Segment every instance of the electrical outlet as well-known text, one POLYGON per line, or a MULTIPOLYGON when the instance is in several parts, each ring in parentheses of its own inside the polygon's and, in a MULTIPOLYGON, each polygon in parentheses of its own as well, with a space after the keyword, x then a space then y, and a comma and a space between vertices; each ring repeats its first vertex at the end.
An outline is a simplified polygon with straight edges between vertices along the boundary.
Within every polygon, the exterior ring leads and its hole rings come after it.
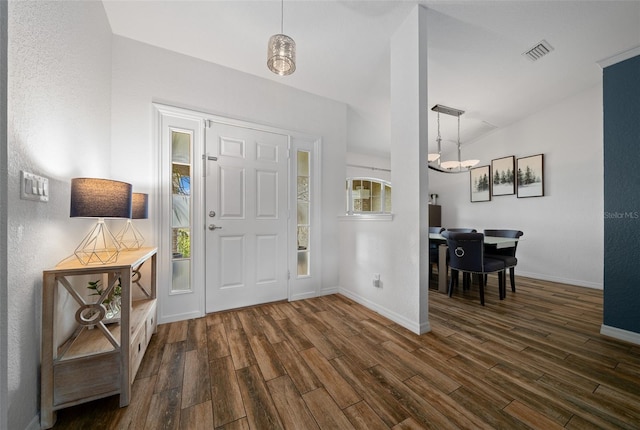
POLYGON ((380 278, 380 274, 378 273, 374 273, 373 276, 373 286, 377 288, 380 288, 381 286, 380 278))
POLYGON ((47 178, 23 171, 21 171, 20 182, 20 199, 44 202, 48 202, 49 198, 49 180, 47 178))

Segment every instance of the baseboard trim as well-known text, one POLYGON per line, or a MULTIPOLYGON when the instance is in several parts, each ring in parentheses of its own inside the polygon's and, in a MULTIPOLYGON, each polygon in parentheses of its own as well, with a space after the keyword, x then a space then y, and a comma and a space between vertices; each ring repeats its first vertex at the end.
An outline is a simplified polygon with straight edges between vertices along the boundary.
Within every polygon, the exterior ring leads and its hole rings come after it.
POLYGON ((40 420, 40 416, 38 415, 36 415, 30 422, 25 429, 26 430, 39 430, 41 429, 40 420))
POLYGON ((336 294, 340 292, 340 288, 337 286, 333 286, 335 287, 326 288, 322 288, 320 293, 321 297, 323 295, 327 295, 336 294))
POLYGON ((343 295, 348 298, 380 314, 416 334, 422 334, 432 331, 428 321, 422 324, 418 324, 405 318, 405 317, 363 297, 353 293, 350 291, 341 289, 336 293, 343 295))
POLYGON ((301 300, 314 298, 319 296, 320 295, 315 292, 306 292, 308 293, 303 293, 291 296, 288 300, 289 301, 296 301, 301 300))
POLYGON ((194 312, 190 312, 179 314, 168 315, 158 319, 158 324, 164 324, 176 322, 186 320, 198 318, 204 316, 200 313, 195 311, 194 312))
POLYGON ((600 334, 613 338, 620 340, 626 341, 640 346, 640 333, 633 332, 626 330, 614 327, 608 326, 602 323, 601 327, 600 334))
POLYGON ((553 276, 537 273, 521 271, 516 267, 515 275, 534 279, 548 281, 565 284, 589 288, 603 290, 603 282, 592 282, 584 280, 571 279, 553 276))

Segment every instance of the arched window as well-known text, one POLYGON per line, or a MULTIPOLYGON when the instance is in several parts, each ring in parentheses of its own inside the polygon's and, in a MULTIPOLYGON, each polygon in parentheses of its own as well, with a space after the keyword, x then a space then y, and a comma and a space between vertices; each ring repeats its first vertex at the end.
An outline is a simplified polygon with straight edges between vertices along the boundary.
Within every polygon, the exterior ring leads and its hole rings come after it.
POLYGON ((354 177, 346 179, 346 210, 348 215, 361 214, 391 214, 391 186, 390 182, 380 179, 364 177, 354 177))

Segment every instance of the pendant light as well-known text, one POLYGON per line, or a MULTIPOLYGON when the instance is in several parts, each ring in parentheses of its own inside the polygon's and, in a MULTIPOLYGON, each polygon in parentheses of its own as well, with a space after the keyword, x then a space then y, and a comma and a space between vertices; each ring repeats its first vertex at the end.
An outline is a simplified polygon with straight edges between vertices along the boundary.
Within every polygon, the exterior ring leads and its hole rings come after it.
POLYGON ((441 105, 436 105, 430 109, 437 112, 437 137, 438 153, 428 153, 428 166, 433 169, 441 172, 450 173, 459 173, 468 171, 472 167, 479 163, 479 160, 466 160, 462 161, 461 156, 460 127, 460 118, 464 111, 457 109, 441 105), (442 141, 440 131, 440 113, 451 115, 457 117, 457 160, 452 160, 442 161, 441 154, 441 143, 442 141))
POLYGON ((281 76, 291 75, 296 70, 296 66, 295 62, 296 58, 296 48, 295 41, 290 37, 284 34, 283 29, 283 0, 281 0, 281 32, 270 37, 268 45, 267 62, 267 66, 272 72, 281 76))

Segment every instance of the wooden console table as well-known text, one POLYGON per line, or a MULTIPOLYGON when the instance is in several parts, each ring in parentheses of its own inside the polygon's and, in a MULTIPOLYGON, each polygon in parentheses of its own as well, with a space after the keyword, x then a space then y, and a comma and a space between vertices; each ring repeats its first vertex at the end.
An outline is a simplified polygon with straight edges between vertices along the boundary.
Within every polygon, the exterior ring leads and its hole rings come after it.
POLYGON ((76 259, 64 261, 54 268, 43 272, 42 310, 41 395, 41 428, 51 428, 55 423, 55 410, 109 396, 119 394, 121 407, 129 404, 132 383, 152 334, 156 332, 156 302, 157 298, 156 273, 156 248, 142 248, 137 250, 120 252, 117 262, 101 265, 83 265, 76 259), (119 282, 121 287, 121 309, 119 322, 109 323, 105 317, 105 304, 119 282), (105 281, 102 295, 89 297, 87 289, 87 279, 93 281, 97 278, 105 281), (151 266, 146 268, 148 278, 141 275, 142 265, 149 260, 151 266))

